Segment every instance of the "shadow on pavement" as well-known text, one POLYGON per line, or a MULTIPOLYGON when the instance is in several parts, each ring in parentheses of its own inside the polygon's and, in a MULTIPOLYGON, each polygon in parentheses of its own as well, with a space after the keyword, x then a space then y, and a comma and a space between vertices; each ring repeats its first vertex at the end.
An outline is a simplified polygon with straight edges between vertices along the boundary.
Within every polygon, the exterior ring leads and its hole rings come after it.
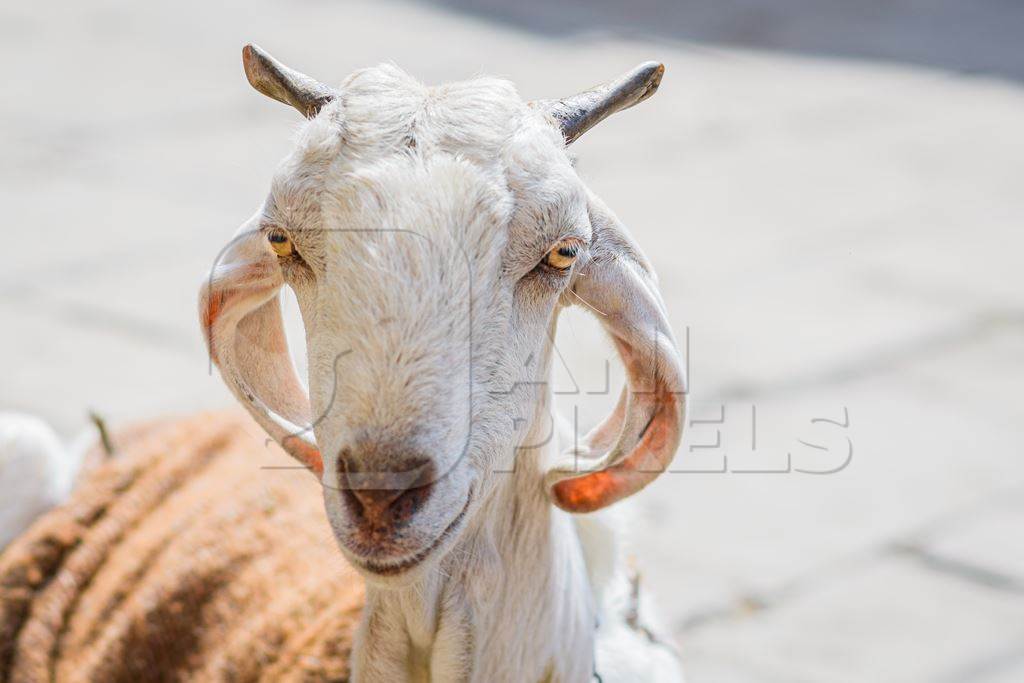
POLYGON ((427 3, 510 24, 547 35, 560 36, 598 32, 623 36, 704 42, 800 53, 904 62, 966 73, 982 73, 1024 81, 1024 3, 1017 0, 716 0, 711 2, 688 0, 475 0, 420 0, 427 3))

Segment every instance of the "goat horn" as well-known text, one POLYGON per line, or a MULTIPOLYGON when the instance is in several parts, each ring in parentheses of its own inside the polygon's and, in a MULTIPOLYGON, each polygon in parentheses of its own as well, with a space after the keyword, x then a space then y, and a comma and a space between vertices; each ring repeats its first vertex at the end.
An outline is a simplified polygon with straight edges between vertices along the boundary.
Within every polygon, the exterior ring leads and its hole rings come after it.
POLYGON ((664 64, 651 61, 641 64, 619 78, 563 99, 534 101, 531 105, 546 112, 558 123, 567 145, 573 142, 588 130, 611 114, 628 108, 646 99, 655 93, 661 81, 664 71, 664 64))
POLYGON ((243 49, 242 53, 244 70, 250 84, 261 93, 278 101, 292 106, 307 118, 313 118, 323 106, 339 95, 336 90, 282 64, 256 45, 248 44, 243 49))

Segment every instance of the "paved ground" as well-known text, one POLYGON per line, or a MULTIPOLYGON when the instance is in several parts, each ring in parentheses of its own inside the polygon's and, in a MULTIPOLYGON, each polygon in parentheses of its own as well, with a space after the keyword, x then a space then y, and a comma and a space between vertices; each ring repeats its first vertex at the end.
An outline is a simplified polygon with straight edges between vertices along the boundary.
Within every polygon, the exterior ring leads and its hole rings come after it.
MULTIPOLYGON (((304 2, 152 5, 110 0, 50 9, 30 2, 0 7, 0 55, 8 65, 0 93, 0 199, 4 205, 0 407, 39 411, 70 435, 93 407, 116 421, 227 403, 226 392, 208 372, 194 316, 194 289, 216 250, 256 205, 296 122, 291 112, 252 93, 240 74, 238 49, 253 39, 301 68, 335 81, 357 66, 391 59, 431 83, 484 71, 512 77, 526 96, 553 96, 593 83, 650 57, 667 62, 664 88, 649 104, 608 121, 578 144, 581 173, 633 229, 656 263, 675 327, 689 332, 694 423, 675 468, 636 504, 635 551, 697 681, 871 681, 1004 682, 1024 680, 1024 299, 1024 125, 1024 54, 1008 38, 1021 13, 1005 3, 974 4, 960 24, 901 36, 898 23, 850 23, 834 7, 822 14, 841 44, 810 38, 806 12, 727 13, 723 24, 705 10, 689 25, 684 10, 671 10, 663 24, 639 13, 650 40, 607 32, 607 8, 580 16, 579 30, 547 29, 510 12, 466 14, 426 4, 304 2), (842 471, 824 476, 784 470, 792 468, 842 471)), ((562 326, 561 401, 592 422, 611 400, 600 393, 609 350, 584 314, 562 326)), ((904 2, 899 21, 913 26, 914 10, 904 2)), ((959 18, 947 1, 943 22, 959 18)))

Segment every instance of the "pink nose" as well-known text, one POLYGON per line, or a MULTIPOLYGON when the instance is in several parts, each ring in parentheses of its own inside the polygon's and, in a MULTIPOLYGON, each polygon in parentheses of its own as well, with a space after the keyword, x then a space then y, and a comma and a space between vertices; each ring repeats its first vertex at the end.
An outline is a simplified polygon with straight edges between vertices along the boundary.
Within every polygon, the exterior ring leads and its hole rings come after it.
POLYGON ((338 458, 339 482, 347 509, 357 520, 377 528, 391 528, 404 525, 424 506, 432 492, 435 476, 435 466, 427 459, 416 459, 403 462, 401 470, 393 472, 374 472, 360 471, 353 459, 343 452, 338 458))

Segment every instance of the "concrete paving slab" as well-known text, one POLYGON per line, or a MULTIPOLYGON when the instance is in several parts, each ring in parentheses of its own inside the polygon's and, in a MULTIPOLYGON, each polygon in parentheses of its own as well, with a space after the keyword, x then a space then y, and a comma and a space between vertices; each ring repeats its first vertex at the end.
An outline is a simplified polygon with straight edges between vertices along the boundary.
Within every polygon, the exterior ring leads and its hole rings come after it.
POLYGON ((692 680, 714 680, 709 674, 730 663, 755 669, 762 680, 812 681, 823 683, 872 680, 883 681, 989 680, 971 674, 985 669, 990 676, 1007 674, 1003 667, 1018 670, 1011 653, 1021 653, 1024 624, 1020 619, 1024 596, 980 589, 955 577, 931 572, 903 559, 890 559, 853 570, 846 576, 815 577, 799 590, 800 594, 779 607, 725 619, 682 638, 692 680))
POLYGON ((1015 489, 951 520, 936 525, 918 537, 908 539, 908 547, 918 553, 923 561, 954 570, 958 569, 994 586, 1024 593, 1024 493, 1024 489, 1015 489))
POLYGON ((180 414, 229 405, 229 395, 218 377, 208 374, 205 356, 199 339, 190 351, 172 332, 101 309, 85 309, 50 303, 16 308, 3 304, 0 309, 4 319, 17 319, 18 333, 0 335, 0 355, 6 358, 31 358, 31 362, 5 364, 4 382, 0 386, 0 404, 5 408, 33 412, 50 421, 63 436, 72 437, 87 425, 87 412, 94 409, 114 425, 130 420, 142 420, 166 414, 180 414))

